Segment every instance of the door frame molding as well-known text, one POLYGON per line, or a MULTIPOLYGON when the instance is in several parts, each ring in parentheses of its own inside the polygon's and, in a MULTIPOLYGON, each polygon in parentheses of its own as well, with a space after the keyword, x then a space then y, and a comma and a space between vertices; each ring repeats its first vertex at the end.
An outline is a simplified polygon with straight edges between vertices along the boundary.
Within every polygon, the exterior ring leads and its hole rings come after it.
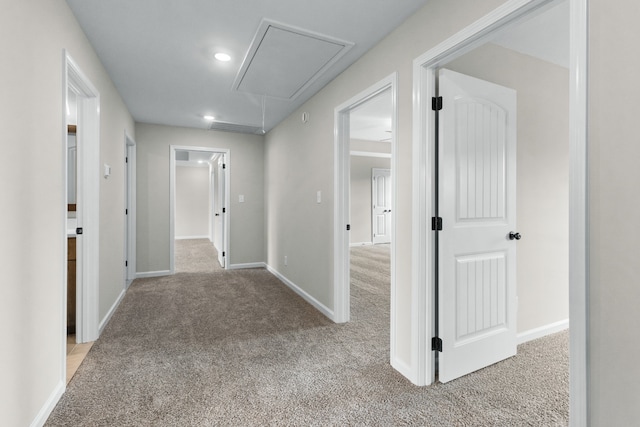
MULTIPOLYGON (((226 214, 223 233, 224 237, 223 249, 225 253, 225 270, 231 263, 231 256, 229 248, 229 234, 231 218, 230 193, 230 180, 231 162, 230 149, 226 149, 210 147, 182 146, 181 145, 170 145, 170 201, 169 205, 170 209, 169 241, 170 257, 170 268, 169 275, 175 274, 175 202, 176 184, 175 180, 176 176, 176 151, 180 150, 191 151, 197 151, 215 153, 220 153, 225 155, 225 196, 226 214)), ((210 187, 210 197, 212 190, 210 187)))
MULTIPOLYGON (((77 216, 79 225, 88 231, 75 243, 79 254, 77 258, 77 291, 76 338, 78 342, 95 341, 99 336, 99 240, 100 222, 99 218, 100 204, 100 94, 70 55, 67 50, 63 48, 63 132, 64 136, 63 150, 65 154, 64 218, 66 223, 67 212, 66 196, 67 186, 67 165, 66 156, 67 126, 66 105, 69 89, 77 94, 78 122, 77 138, 80 142, 77 153, 78 159, 77 178, 77 216)), ((67 276, 65 267, 64 280, 63 322, 66 326, 67 276)), ((65 223, 64 250, 64 266, 67 262, 67 237, 65 223)), ((66 359, 66 327, 62 344, 63 363, 66 359)))
POLYGON ((135 141, 125 129, 124 136, 125 176, 125 206, 128 210, 128 214, 125 215, 125 245, 124 260, 129 263, 125 268, 125 289, 127 289, 131 283, 136 277, 136 198, 136 154, 137 150, 135 141))
MULTIPOLYGON (((432 166, 434 157, 434 116, 431 112, 431 99, 435 94, 435 72, 437 68, 484 43, 493 32, 527 17, 530 13, 563 0, 511 0, 452 36, 413 61, 413 196, 414 202, 412 224, 414 232, 413 253, 411 338, 413 364, 410 378, 415 384, 424 385, 434 383, 435 361, 430 346, 430 339, 433 335, 434 321, 432 317, 434 282, 432 275, 433 267, 434 240, 427 220, 433 216, 434 179, 432 166)), ((588 315, 588 248, 587 149, 587 59, 588 11, 587 0, 569 0, 570 4, 570 115, 569 250, 570 334, 570 422, 572 426, 588 425, 588 366, 587 351, 588 315)))
MULTIPOLYGON (((337 323, 344 323, 350 321, 350 297, 349 232, 345 229, 350 220, 350 193, 349 189, 350 175, 350 111, 386 90, 391 89, 392 107, 391 174, 392 184, 392 205, 396 207, 397 159, 397 101, 398 73, 394 72, 351 98, 338 106, 334 110, 334 210, 333 221, 334 225, 333 240, 333 268, 334 272, 333 283, 334 304, 332 320, 337 323)), ((402 372, 406 371, 403 362, 396 362, 396 320, 397 316, 396 303, 396 239, 392 238, 390 254, 391 271, 390 296, 391 301, 390 312, 390 357, 392 365, 402 372)), ((396 236, 396 221, 397 215, 392 215, 392 236, 396 236)))

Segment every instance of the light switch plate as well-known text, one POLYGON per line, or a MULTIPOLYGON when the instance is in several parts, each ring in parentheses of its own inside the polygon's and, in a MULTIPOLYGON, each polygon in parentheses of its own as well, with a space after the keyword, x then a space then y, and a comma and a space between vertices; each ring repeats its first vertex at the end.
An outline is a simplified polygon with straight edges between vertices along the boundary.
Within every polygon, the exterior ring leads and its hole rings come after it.
POLYGON ((111 172, 111 166, 104 164, 104 178, 106 179, 110 176, 111 172))

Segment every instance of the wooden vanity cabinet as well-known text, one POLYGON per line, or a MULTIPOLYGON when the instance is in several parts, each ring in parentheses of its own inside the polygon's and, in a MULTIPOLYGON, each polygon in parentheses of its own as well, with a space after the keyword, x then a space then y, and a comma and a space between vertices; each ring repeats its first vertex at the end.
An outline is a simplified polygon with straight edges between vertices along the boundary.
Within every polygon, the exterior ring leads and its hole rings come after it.
POLYGON ((67 288, 67 334, 75 334, 76 324, 76 237, 68 237, 68 262, 67 275, 68 279, 67 288))

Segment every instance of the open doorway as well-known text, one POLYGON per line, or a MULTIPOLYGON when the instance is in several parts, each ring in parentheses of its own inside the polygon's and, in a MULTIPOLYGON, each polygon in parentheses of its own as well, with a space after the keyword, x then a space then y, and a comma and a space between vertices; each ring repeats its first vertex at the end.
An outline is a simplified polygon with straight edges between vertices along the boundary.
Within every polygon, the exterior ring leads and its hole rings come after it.
POLYGON ((338 323, 347 322, 351 319, 351 249, 355 250, 361 264, 359 272, 371 273, 372 269, 366 267, 369 260, 381 257, 386 260, 388 271, 382 271, 380 277, 384 276, 389 290, 385 292, 390 298, 390 346, 391 364, 395 359, 395 242, 393 238, 396 223, 392 208, 395 204, 395 154, 397 77, 395 73, 335 108, 335 163, 334 260, 334 307, 333 320, 338 323), (387 184, 380 187, 390 202, 382 216, 390 242, 374 246, 374 196, 374 169, 388 169, 387 184), (368 250, 372 254, 359 254, 368 250))
MULTIPOLYGON (((229 203, 229 184, 230 156, 228 150, 204 147, 170 146, 171 154, 170 179, 171 183, 170 200, 170 274, 176 273, 176 254, 188 254, 190 249, 201 248, 197 252, 207 259, 200 260, 198 265, 208 271, 214 268, 226 268, 229 258, 228 231, 230 218, 229 203), (176 244, 180 244, 180 251, 176 251, 176 244)), ((189 271, 197 267, 193 265, 180 267, 189 271)))
POLYGON ((136 276, 136 144, 132 137, 125 132, 125 141, 124 145, 125 155, 125 252, 125 288, 128 288, 136 276))
POLYGON ((62 342, 64 366, 61 371, 68 381, 80 364, 90 345, 79 345, 95 341, 98 337, 99 223, 99 202, 100 174, 99 155, 100 151, 99 132, 99 118, 100 94, 65 50, 63 52, 64 63, 63 148, 65 169, 64 206, 65 217, 63 263, 66 267, 64 276, 63 305, 64 320, 62 342))
MULTIPOLYGON (((570 0, 571 27, 571 46, 568 71, 565 70, 565 89, 563 93, 568 106, 562 114, 567 123, 568 135, 564 148, 567 154, 569 170, 564 169, 567 177, 564 200, 568 213, 564 219, 569 247, 566 259, 570 260, 568 268, 571 321, 570 335, 571 339, 571 388, 570 392, 572 424, 579 425, 585 416, 586 389, 585 384, 585 347, 586 307, 579 302, 585 302, 586 234, 585 176, 582 172, 586 170, 584 95, 587 89, 584 84, 586 41, 585 26, 586 12, 583 1, 570 0)), ((414 153, 420 165, 433 170, 430 166, 438 154, 435 134, 439 134, 432 108, 439 110, 436 77, 439 69, 453 64, 475 48, 486 43, 496 30, 518 23, 556 7, 563 2, 543 1, 532 1, 521 4, 509 3, 441 44, 414 61, 416 77, 416 94, 422 101, 415 106, 418 133, 414 153)), ((426 260, 427 268, 415 276, 416 292, 421 293, 423 283, 427 284, 425 295, 427 303, 421 311, 433 313, 435 284, 429 275, 438 265, 433 261, 434 241, 433 233, 425 228, 419 234, 420 257, 426 260)), ((425 219, 438 215, 437 208, 429 202, 437 192, 435 172, 426 178, 418 177, 416 172, 415 184, 421 199, 417 204, 415 216, 425 219)), ((435 358, 428 351, 425 358, 427 370, 425 379, 416 378, 418 383, 432 383, 435 358)), ((429 314, 425 323, 427 327, 423 338, 425 343, 433 334, 436 324, 429 314)), ((481 58, 486 61, 496 61, 494 57, 487 57, 486 53, 481 58)), ((496 63, 505 67, 512 65, 501 60, 496 63)), ((518 53, 530 58, 534 56, 532 52, 518 53)), ((546 166, 545 162, 537 162, 538 170, 546 166)), ((541 331, 532 330, 529 337, 533 337, 541 331)), ((566 17, 563 24, 566 29, 569 25, 566 17)), ((538 308, 544 308, 544 300, 538 308)), ((514 47, 499 46, 498 49, 514 47)))
POLYGON ((387 88, 350 111, 349 133, 350 161, 349 197, 350 201, 349 264, 351 307, 351 320, 361 320, 373 315, 388 318, 390 302, 390 259, 391 255, 393 202, 392 191, 392 162, 391 156, 393 135, 392 130, 393 102, 391 88, 387 88), (365 301, 369 301, 377 297, 383 304, 366 305, 365 301), (372 309, 377 305, 383 305, 384 309, 377 313, 372 309))

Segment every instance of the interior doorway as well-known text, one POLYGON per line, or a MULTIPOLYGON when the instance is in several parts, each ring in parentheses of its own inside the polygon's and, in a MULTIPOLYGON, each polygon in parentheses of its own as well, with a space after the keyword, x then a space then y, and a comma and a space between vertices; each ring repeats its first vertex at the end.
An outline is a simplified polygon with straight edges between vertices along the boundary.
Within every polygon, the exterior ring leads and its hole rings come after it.
POLYGON ((226 268, 230 261, 229 243, 230 203, 229 197, 230 191, 230 153, 228 149, 219 149, 207 147, 177 146, 173 145, 170 148, 170 274, 175 274, 175 242, 176 238, 191 239, 208 239, 210 245, 215 247, 217 254, 217 261, 222 268, 226 268), (191 198, 189 203, 178 205, 177 200, 177 182, 184 182, 183 190, 184 195, 191 198), (180 215, 176 212, 181 209, 180 215), (196 189, 202 190, 194 193, 196 189))
MULTIPOLYGON (((334 305, 333 320, 338 323, 349 322, 351 314, 351 302, 350 285, 351 281, 350 250, 352 246, 373 245, 372 204, 373 179, 372 172, 375 167, 391 169, 390 180, 391 206, 395 206, 395 139, 397 122, 396 100, 397 76, 395 73, 335 108, 336 139, 335 144, 335 180, 334 192, 336 199, 334 215, 334 305), (355 194, 356 188, 352 174, 357 169, 364 172, 365 177, 359 194, 355 194), (357 209, 352 203, 357 200, 362 200, 357 209)), ((392 364, 395 357, 395 243, 393 238, 395 227, 395 217, 391 216, 389 223, 391 241, 389 245, 390 271, 390 347, 392 364)))
MULTIPOLYGON (((66 219, 64 261, 65 265, 69 265, 70 259, 75 256, 76 319, 75 323, 76 341, 80 343, 95 341, 99 336, 98 321, 99 244, 99 211, 100 163, 99 120, 100 94, 66 51, 63 52, 65 71, 63 106, 65 175, 64 211, 66 219), (68 131, 75 121, 75 156, 69 156, 72 151, 68 131), (72 192, 75 187, 75 212, 69 207, 74 205, 72 192), (75 253, 70 256, 69 250, 73 248, 75 243, 75 253)), ((65 276, 64 295, 68 296, 70 274, 65 276)), ((65 335, 63 342, 67 340, 65 335)))
MULTIPOLYGON (((569 176, 568 192, 569 218, 569 282, 571 327, 570 380, 570 416, 572 424, 581 425, 586 418, 586 343, 585 339, 586 323, 585 288, 586 278, 586 180, 586 137, 584 131, 586 120, 584 105, 586 86, 584 81, 586 66, 586 6, 582 0, 569 0, 571 21, 570 29, 571 39, 569 74, 569 176)), ((416 97, 421 100, 416 106, 417 127, 420 131, 414 147, 414 154, 422 167, 428 168, 436 155, 435 148, 434 117, 431 113, 432 99, 437 96, 436 74, 438 69, 444 65, 485 43, 498 30, 539 13, 562 2, 544 1, 531 1, 517 3, 509 2, 491 14, 463 30, 414 61, 414 70, 416 77, 416 97)), ((433 241, 431 230, 424 227, 419 234, 420 259, 427 259, 427 267, 413 278, 415 295, 424 295, 426 303, 419 311, 432 313, 434 284, 429 275, 436 267, 432 261, 433 241)), ((415 170, 414 184, 418 187, 422 200, 417 203, 415 214, 425 221, 436 214, 428 201, 433 200, 435 178, 432 174, 423 180, 415 170)), ((425 351, 423 359, 427 367, 424 378, 416 378, 418 384, 427 384, 433 381, 435 359, 430 351, 425 351)), ((414 324, 423 331, 416 338, 422 343, 417 348, 426 347, 434 327, 433 319, 427 316, 423 324, 414 324)))
POLYGON ((136 276, 136 142, 125 131, 125 216, 125 288, 128 288, 136 276))

